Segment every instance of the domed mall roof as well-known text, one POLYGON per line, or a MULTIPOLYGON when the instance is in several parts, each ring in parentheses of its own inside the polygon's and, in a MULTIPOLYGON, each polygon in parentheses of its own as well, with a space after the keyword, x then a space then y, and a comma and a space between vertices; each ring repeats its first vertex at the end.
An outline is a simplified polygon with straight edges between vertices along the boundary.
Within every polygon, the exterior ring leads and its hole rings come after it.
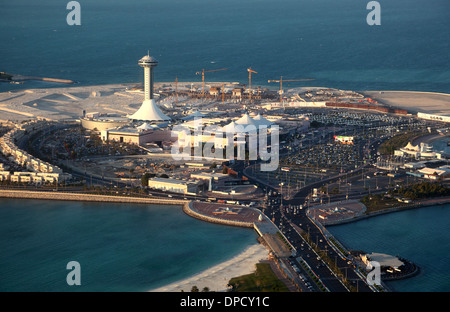
POLYGON ((258 126, 260 125, 264 125, 269 126, 273 124, 274 123, 270 121, 265 118, 259 114, 257 116, 252 119, 256 122, 258 126))
POLYGON ((224 132, 234 133, 235 131, 236 124, 233 120, 231 123, 223 127, 222 130, 224 132))
POLYGON ((256 127, 257 127, 257 124, 254 119, 249 116, 248 113, 246 113, 234 123, 244 126, 253 125, 256 127))

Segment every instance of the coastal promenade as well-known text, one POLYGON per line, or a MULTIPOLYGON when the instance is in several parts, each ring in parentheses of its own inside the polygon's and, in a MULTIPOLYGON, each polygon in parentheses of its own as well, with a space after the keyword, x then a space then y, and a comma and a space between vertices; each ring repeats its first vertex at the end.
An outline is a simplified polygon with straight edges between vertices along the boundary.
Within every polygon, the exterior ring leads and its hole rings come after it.
POLYGON ((249 209, 244 209, 238 206, 233 206, 224 204, 220 205, 207 203, 195 202, 190 202, 189 204, 183 206, 183 211, 192 217, 208 222, 234 226, 253 228, 253 224, 258 221, 259 213, 249 209))
MULTIPOLYGON (((22 190, 0 189, 0 198, 34 199, 72 201, 114 202, 125 203, 148 204, 181 205, 185 213, 190 216, 208 222, 241 227, 253 228, 255 223, 267 224, 266 223, 272 224, 265 216, 256 209, 239 206, 223 204, 213 204, 186 200, 174 199, 122 196, 93 194, 64 192, 56 191, 34 191, 22 190), (265 217, 260 220, 260 216, 265 217)), ((276 231, 276 227, 268 225, 269 229, 264 230, 264 232, 271 232, 276 231)))
POLYGON ((147 204, 179 205, 183 207, 183 212, 194 218, 208 222, 255 229, 261 237, 276 234, 278 229, 267 217, 258 210, 253 208, 233 205, 221 204, 216 204, 175 199, 153 198, 125 196, 104 195, 50 191, 41 191, 9 190, 0 189, 0 198, 32 199, 45 200, 77 201, 108 202, 122 203, 147 204))
POLYGON ((33 191, 11 190, 0 190, 0 198, 11 198, 34 199, 52 200, 73 201, 83 201, 106 202, 137 203, 135 204, 154 204, 177 205, 184 205, 190 202, 186 200, 182 200, 155 198, 133 197, 120 196, 91 194, 50 191, 33 191))
POLYGON ((337 218, 331 222, 325 222, 318 220, 321 224, 326 225, 335 225, 353 222, 368 218, 391 213, 398 212, 410 209, 423 208, 429 207, 437 205, 441 205, 450 204, 450 195, 445 197, 441 197, 429 198, 416 201, 410 204, 404 204, 400 206, 381 210, 372 212, 367 212, 354 215, 343 216, 342 218, 337 218))
POLYGON ((282 234, 278 228, 267 216, 257 209, 253 208, 234 205, 210 203, 198 202, 191 202, 186 205, 183 205, 183 211, 187 214, 195 218, 208 222, 241 227, 253 228, 265 242, 275 256, 285 258, 291 255, 291 250, 293 247, 286 238, 282 239, 282 234))

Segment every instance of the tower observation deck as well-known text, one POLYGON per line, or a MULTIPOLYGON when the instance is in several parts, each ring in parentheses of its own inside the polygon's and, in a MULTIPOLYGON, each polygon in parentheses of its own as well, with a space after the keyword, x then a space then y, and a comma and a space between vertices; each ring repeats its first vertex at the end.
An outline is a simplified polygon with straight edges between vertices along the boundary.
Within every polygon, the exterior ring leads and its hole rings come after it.
POLYGON ((128 118, 135 120, 156 121, 168 121, 171 119, 163 113, 158 107, 155 102, 153 94, 154 75, 153 72, 154 68, 158 65, 158 61, 153 57, 148 54, 138 61, 139 66, 144 67, 144 100, 139 110, 128 118))
POLYGON ((142 67, 144 68, 144 77, 145 81, 144 84, 145 96, 145 100, 153 99, 153 85, 154 79, 153 72, 153 68, 157 66, 158 65, 158 61, 152 57, 148 55, 145 56, 139 60, 138 64, 142 67))

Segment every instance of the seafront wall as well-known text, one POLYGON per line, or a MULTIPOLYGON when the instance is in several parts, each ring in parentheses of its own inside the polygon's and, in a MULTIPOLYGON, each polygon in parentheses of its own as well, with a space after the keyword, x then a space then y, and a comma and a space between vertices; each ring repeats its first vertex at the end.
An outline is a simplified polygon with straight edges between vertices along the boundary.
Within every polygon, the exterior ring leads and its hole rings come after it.
POLYGON ((128 197, 124 196, 98 195, 94 194, 72 193, 65 192, 39 191, 4 190, 0 190, 0 198, 11 198, 34 199, 56 200, 73 201, 83 201, 106 202, 112 202, 150 204, 180 205, 182 205, 189 203, 189 201, 183 200, 152 198, 128 197))
POLYGON ((192 202, 187 203, 189 204, 184 204, 183 207, 183 211, 188 215, 194 218, 195 218, 208 222, 221 224, 225 225, 236 226, 241 227, 254 228, 254 223, 252 222, 248 222, 229 220, 214 217, 205 215, 200 213, 196 211, 192 208, 192 202))
POLYGON ((0 190, 0 198, 10 198, 33 199, 53 200, 72 201, 82 201, 105 202, 125 203, 148 204, 180 205, 183 207, 183 212, 190 216, 204 221, 226 225, 251 228, 255 228, 253 222, 248 222, 228 220, 205 215, 196 211, 192 207, 192 202, 187 200, 166 199, 160 198, 129 197, 123 196, 99 195, 93 194, 75 193, 51 191, 34 191, 12 190, 0 190))
POLYGON ((348 219, 336 220, 335 222, 331 222, 323 225, 324 226, 328 226, 337 225, 354 222, 368 218, 375 217, 381 215, 392 213, 399 212, 412 209, 428 207, 438 205, 443 205, 450 204, 450 196, 445 197, 441 197, 425 200, 410 204, 407 204, 399 207, 389 208, 382 210, 368 213, 353 217, 348 219))

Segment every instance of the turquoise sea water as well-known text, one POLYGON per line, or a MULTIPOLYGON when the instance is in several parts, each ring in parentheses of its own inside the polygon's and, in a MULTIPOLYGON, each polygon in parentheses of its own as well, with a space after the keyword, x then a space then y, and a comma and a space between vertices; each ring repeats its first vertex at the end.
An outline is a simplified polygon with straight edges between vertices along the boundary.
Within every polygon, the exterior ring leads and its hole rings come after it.
MULTIPOLYGON (((147 291, 193 275, 214 265, 229 259, 256 242, 257 233, 252 230, 225 226, 203 222, 185 215, 179 206, 132 205, 115 203, 110 204, 37 200, 22 200, 0 199, 0 291, 147 291), (66 282, 67 274, 72 271, 65 268, 69 261, 79 261, 81 269, 81 286, 68 286, 66 282)), ((197 285, 201 288, 209 285, 197 285)))
POLYGON ((327 227, 330 232, 349 249, 356 250, 362 250, 368 253, 375 252, 401 256, 417 264, 421 269, 420 274, 414 277, 402 280, 386 282, 394 291, 409 292, 450 292, 450 234, 448 230, 450 225, 450 204, 446 205, 427 207, 388 214, 367 219, 352 223, 327 227))

